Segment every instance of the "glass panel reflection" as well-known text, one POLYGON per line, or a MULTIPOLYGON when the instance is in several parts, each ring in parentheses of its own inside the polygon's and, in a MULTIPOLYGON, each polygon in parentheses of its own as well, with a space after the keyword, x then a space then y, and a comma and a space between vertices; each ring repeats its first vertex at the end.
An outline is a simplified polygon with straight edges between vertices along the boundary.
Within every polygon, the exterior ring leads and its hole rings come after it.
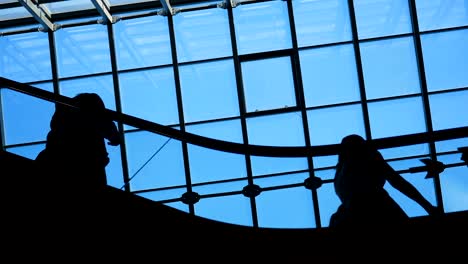
POLYGON ((430 30, 468 25, 468 6, 466 0, 416 0, 416 5, 418 18, 418 22, 420 31, 430 30))
POLYGON ((347 1, 337 0, 320 0, 316 1, 304 0, 297 0, 292 1, 296 30, 298 46, 300 47, 344 41, 348 41, 352 39, 352 36, 349 17, 348 5, 347 1))
POLYGON ((408 3, 408 0, 353 0, 354 4, 356 19, 358 30, 358 35, 360 39, 384 36, 400 34, 412 32, 411 22, 408 3))
POLYGON ((0 36, 0 76, 19 82, 28 82, 46 80, 52 79, 51 62, 49 48, 48 35, 42 32, 35 32, 33 33, 28 33, 5 36, 0 36))
POLYGON ((179 62, 183 62, 206 59, 223 57, 232 55, 232 51, 227 13, 225 9, 219 9, 212 8, 197 11, 183 12, 174 16, 174 25, 177 53, 179 62))
POLYGON ((284 1, 268 1, 264 2, 242 5, 238 6, 233 9, 236 37, 238 48, 239 55, 250 53, 290 48, 292 47, 290 28, 287 9, 287 3, 284 1))
POLYGON ((56 51, 58 67, 58 72, 60 77, 66 77, 105 72, 107 72, 111 70, 108 36, 106 25, 92 24, 83 26, 64 28, 54 32, 56 43, 56 51))
POLYGON ((116 50, 117 63, 119 70, 168 64, 172 64, 171 48, 167 21, 167 17, 159 16, 148 16, 146 17, 129 19, 113 24, 114 30, 114 35, 116 50))

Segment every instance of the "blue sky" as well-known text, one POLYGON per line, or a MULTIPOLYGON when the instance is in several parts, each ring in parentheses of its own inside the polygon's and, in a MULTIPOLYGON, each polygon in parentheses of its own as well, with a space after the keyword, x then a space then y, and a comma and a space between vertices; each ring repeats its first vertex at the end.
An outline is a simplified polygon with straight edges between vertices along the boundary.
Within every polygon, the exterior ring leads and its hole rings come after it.
MULTIPOLYGON (((347 0, 292 0, 300 70, 295 69, 292 60, 294 45, 286 1, 271 1, 238 5, 233 11, 236 47, 232 47, 228 13, 225 9, 213 8, 179 13, 173 17, 178 68, 176 77, 172 62, 168 17, 150 16, 122 20, 112 25, 118 74, 119 99, 115 94, 107 26, 96 24, 62 28, 54 33, 60 93, 69 97, 81 92, 96 92, 103 98, 108 108, 116 111, 119 104, 122 112, 179 129, 182 116, 186 131, 209 137, 243 144, 243 124, 241 113, 245 112, 245 129, 250 144, 277 146, 304 146, 308 139, 313 146, 338 143, 345 135, 353 133, 365 136, 365 124, 360 92, 359 73, 347 0), (300 75, 303 89, 305 109, 301 112, 295 77, 300 75), (245 108, 240 105, 236 68, 237 59, 242 80, 241 84, 245 108), (303 119, 307 120, 309 135, 305 134, 303 119), (179 103, 184 112, 179 113, 179 103)), ((468 96, 468 51, 465 46, 468 41, 468 8, 463 0, 446 1, 416 0, 424 65, 418 64, 409 8, 407 0, 355 0, 354 5, 361 65, 369 115, 370 129, 373 139, 427 131, 419 71, 424 67, 433 130, 468 126, 467 104, 468 96)), ((254 183, 264 188, 302 183, 309 176, 307 158, 277 158, 252 156, 249 168, 243 155, 213 150, 187 144, 190 175, 194 190, 202 195, 239 191, 247 184, 246 176, 250 170, 253 176, 279 174, 273 177, 255 178, 254 183)), ((187 191, 182 142, 124 126, 131 188, 135 191, 158 190, 138 194, 157 201, 175 199, 187 191)), ((42 148, 54 108, 53 104, 2 88, 1 93, 3 119, 4 145, 7 150, 33 159, 42 148)), ((0 37, 0 76, 53 92, 52 69, 47 33, 33 32, 0 37)), ((285 228, 316 227, 311 191, 300 186, 262 192, 256 199, 259 226, 285 228)), ((249 199, 240 194, 203 198, 195 206, 195 214, 226 222, 251 226, 252 219, 249 199)), ((447 168, 440 178, 445 211, 468 210, 468 181, 459 175, 466 174, 466 166, 447 168)), ((418 158, 429 156, 428 144, 381 150, 387 159, 411 158, 390 162, 398 171, 422 165, 418 158)), ((317 190, 322 225, 327 225, 330 216, 339 204, 331 184, 326 184, 317 190)), ((108 147, 112 161, 107 168, 109 184, 118 188, 124 185, 120 147, 108 147)), ((404 173, 404 177, 417 187, 425 197, 435 204, 434 182, 421 173, 414 174, 404 173)), ((313 157, 315 175, 324 179, 333 179, 336 156, 313 157)), ((419 206, 390 187, 385 187, 412 217, 426 214, 419 206)), ((437 152, 449 152, 468 145, 468 138, 436 143, 437 152)), ((447 164, 460 163, 457 153, 438 156, 447 164)), ((167 205, 189 212, 186 204, 176 202, 167 205)))

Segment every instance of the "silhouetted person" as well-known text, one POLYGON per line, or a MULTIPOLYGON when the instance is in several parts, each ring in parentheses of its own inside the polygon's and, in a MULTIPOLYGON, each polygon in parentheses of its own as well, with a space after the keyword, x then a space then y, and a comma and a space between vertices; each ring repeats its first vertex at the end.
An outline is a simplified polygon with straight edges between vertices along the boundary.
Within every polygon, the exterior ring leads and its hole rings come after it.
POLYGON ((410 198, 419 204, 431 215, 436 213, 436 207, 423 197, 421 193, 392 168, 384 159, 380 152, 361 136, 352 134, 343 138, 341 142, 334 182, 335 191, 342 203, 330 219, 330 227, 334 227, 351 229, 357 227, 361 228, 376 227, 382 228, 393 227, 407 223, 409 217, 404 211, 390 196, 384 188, 384 184, 387 182, 402 193, 410 198))
POLYGON ((81 93, 72 98, 73 102, 80 108, 69 107, 62 105, 58 105, 50 123, 50 130, 47 136, 47 140, 45 149, 39 153, 35 160, 42 170, 45 176, 50 176, 54 182, 64 186, 64 188, 78 188, 82 191, 100 188, 107 185, 105 168, 109 161, 108 154, 105 143, 107 139, 109 145, 116 146, 120 144, 120 137, 115 124, 105 113, 105 106, 101 98, 96 93, 81 93))

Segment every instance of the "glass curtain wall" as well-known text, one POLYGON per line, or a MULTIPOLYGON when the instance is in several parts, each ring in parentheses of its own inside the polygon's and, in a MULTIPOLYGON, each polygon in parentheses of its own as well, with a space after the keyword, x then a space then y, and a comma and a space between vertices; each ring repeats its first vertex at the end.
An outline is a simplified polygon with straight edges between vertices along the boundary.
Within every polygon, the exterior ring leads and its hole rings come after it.
MULTIPOLYGON (((183 9, 174 16, 121 14, 120 20, 113 24, 83 23, 63 23, 62 28, 54 32, 32 32, 9 34, 0 37, 0 76, 70 97, 82 92, 94 92, 100 95, 109 109, 206 137, 244 144, 276 146, 315 146, 339 143, 347 134, 358 134, 368 139, 374 139, 468 126, 468 96, 468 7, 463 0, 444 1, 438 0, 289 0, 285 1, 238 1, 234 7, 217 4, 183 9)), ((108 184, 192 214, 224 222, 248 226, 276 228, 316 228, 328 226, 329 217, 340 205, 332 184, 337 156, 282 158, 235 154, 192 145, 123 124, 118 125, 124 136, 124 145, 108 148, 111 161, 107 168, 108 184), (312 176, 320 177, 325 183, 318 189, 304 188, 304 181, 312 176)), ((385 158, 430 201, 443 207, 445 212, 468 210, 468 182, 466 165, 461 164, 457 148, 468 145, 468 138, 380 150, 385 158), (426 179, 424 173, 410 173, 409 168, 422 166, 421 158, 432 158, 454 166, 447 168, 439 177, 426 179)), ((43 149, 54 104, 6 89, 1 89, 3 149, 33 159, 43 149)), ((411 217, 426 215, 424 210, 389 186, 384 186, 411 217)))

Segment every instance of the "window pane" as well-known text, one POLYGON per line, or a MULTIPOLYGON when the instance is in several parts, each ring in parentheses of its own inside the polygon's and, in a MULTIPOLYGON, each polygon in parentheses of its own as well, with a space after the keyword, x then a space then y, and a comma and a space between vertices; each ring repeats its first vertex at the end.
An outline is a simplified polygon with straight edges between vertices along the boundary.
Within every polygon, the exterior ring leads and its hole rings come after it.
POLYGON ((315 226, 314 214, 312 204, 312 196, 310 190, 303 187, 297 187, 295 188, 282 189, 262 192, 259 196, 256 197, 256 201, 259 227, 268 228, 314 228, 315 226))
POLYGON ((388 40, 367 42, 360 44, 361 50, 361 54, 367 98, 372 99, 391 96, 396 96, 416 93, 420 93, 419 77, 414 45, 412 38, 398 38, 388 40))
MULTIPOLYGON (((193 191, 199 194, 200 196, 207 195, 223 193, 232 192, 238 192, 242 190, 248 183, 247 179, 241 179, 243 180, 238 180, 220 183, 211 184, 197 185, 191 187, 193 187, 193 191)), ((204 199, 206 198, 201 198, 204 199)))
MULTIPOLYGON (((466 164, 462 164, 465 162, 461 160, 461 153, 457 153, 455 154, 446 154, 438 155, 437 158, 438 161, 443 163, 445 165, 455 165, 459 166, 463 168, 464 166, 466 169, 466 164)), ((445 171, 440 174, 444 174, 446 172, 445 171)))
POLYGON ((468 126, 468 89, 463 91, 443 93, 430 95, 429 98, 431 113, 432 122, 434 130, 453 128, 459 127, 468 126))
POLYGON ((304 0, 296 0, 292 2, 293 7, 297 38, 298 45, 299 47, 344 41, 348 41, 352 39, 348 6, 347 1, 337 0, 320 0, 316 1, 304 0))
POLYGON ((233 9, 234 18, 236 33, 236 37, 238 48, 238 54, 244 54, 290 48, 292 45, 290 28, 286 1, 268 1, 257 3, 240 5, 233 9))
POLYGON ((275 157, 271 157, 251 156, 251 160, 252 174, 256 176, 268 174, 288 172, 291 171, 304 170, 308 169, 308 164, 306 158, 297 158, 275 157))
POLYGON ((296 184, 301 184, 309 177, 309 173, 305 173, 298 173, 279 175, 260 178, 254 178, 254 184, 258 185, 262 188, 277 187, 285 185, 296 184))
POLYGON ((153 122, 165 125, 177 124, 179 123, 177 103, 174 79, 173 68, 158 68, 158 69, 134 72, 123 73, 119 74, 119 81, 121 93, 121 101, 123 113, 141 118, 153 122))
MULTIPOLYGON (((181 198, 182 195, 186 192, 187 192, 187 188, 185 187, 181 187, 183 188, 174 188, 162 190, 145 192, 141 192, 135 193, 136 195, 141 196, 154 201, 160 201, 172 199, 176 199, 181 198)), ((182 205, 189 206, 179 202, 174 203, 170 203, 164 204, 172 207, 177 206, 178 210, 183 210, 184 206, 182 205)), ((188 212, 188 208, 186 208, 185 211, 188 212)))
POLYGON ((314 169, 316 169, 333 166, 337 165, 338 157, 337 155, 329 155, 327 156, 315 156, 313 157, 314 169))
MULTIPOLYGON (((403 194, 401 192, 394 188, 387 182, 384 187, 390 195, 410 217, 414 217, 427 215, 427 212, 417 203, 403 194)), ((401 174, 405 179, 410 182, 411 185, 415 186, 418 190, 431 204, 436 205, 436 200, 435 196, 434 183, 432 179, 425 179, 425 173, 416 173, 414 174, 401 174)))
POLYGON ((373 138, 380 138, 396 136, 408 134, 419 133, 426 131, 425 119, 423 109, 422 99, 419 97, 414 98, 410 98, 370 103, 368 108, 369 112, 370 124, 373 138))
MULTIPOLYGON (((54 103, 25 94, 4 88, 0 89, 1 95, 1 102, 3 118, 4 137, 6 145, 32 142, 37 141, 45 141, 50 128, 50 121, 55 110, 55 106, 54 103)), ((52 84, 50 83, 39 85, 33 85, 39 88, 43 88, 51 93, 52 89, 52 84)))
POLYGON ((457 151, 458 151, 458 148, 463 147, 468 147, 468 137, 464 137, 466 138, 463 138, 448 140, 436 142, 435 143, 436 148, 438 153, 442 152, 457 151))
POLYGON ((379 151, 385 159, 390 159, 422 155, 429 155, 429 145, 427 144, 416 144, 418 145, 413 145, 398 147, 392 148, 380 149, 379 151))
MULTIPOLYGON (((314 175, 317 177, 321 178, 323 180, 329 180, 334 179, 336 170, 334 169, 336 168, 331 168, 333 169, 330 169, 314 171, 314 175)), ((335 160, 331 166, 335 166, 337 162, 336 163, 337 158, 335 158, 335 160)))
POLYGON ((16 154, 20 156, 34 160, 41 151, 45 148, 45 144, 34 144, 36 145, 31 145, 25 146, 6 148, 5 150, 11 153, 16 154))
POLYGON ((320 209, 320 215, 321 223, 323 227, 328 227, 330 223, 330 219, 332 214, 336 212, 341 202, 335 192, 333 183, 324 184, 317 190, 320 209))
POLYGON ((468 67, 468 50, 466 47, 466 43, 468 43, 468 29, 439 33, 425 34, 421 36, 421 40, 423 53, 424 63, 428 89, 430 91, 434 91, 468 86, 468 74, 466 74, 468 67))
POLYGON ((247 176, 245 164, 245 156, 221 151, 213 150, 189 144, 188 146, 188 150, 192 183, 198 183, 229 179, 245 177, 247 176))
POLYGON ((131 179, 130 184, 132 191, 153 188, 159 188, 177 185, 185 185, 185 175, 181 143, 166 137, 146 132, 133 132, 125 134, 129 173, 131 179))
POLYGON ((53 33, 56 40, 58 71, 60 77, 76 76, 96 73, 107 72, 111 70, 108 36, 106 25, 95 24, 97 25, 88 25, 75 27, 65 28, 59 30, 53 33))
POLYGON ((468 181, 465 180, 467 171, 466 166, 461 159, 461 154, 449 154, 447 155, 439 155, 437 158, 438 160, 448 166, 458 164, 459 166, 447 168, 440 174, 441 185, 442 189, 442 198, 444 205, 444 212, 452 212, 468 210, 468 192, 466 187, 468 187, 468 181))
POLYGON ((294 113, 290 113, 282 114, 251 118, 247 118, 247 125, 249 144, 259 145, 282 146, 304 146, 304 136, 301 115, 298 111, 294 113))
POLYGON ((236 119, 237 120, 220 121, 203 124, 189 125, 186 126, 186 131, 188 132, 206 137, 227 141, 239 143, 243 143, 242 130, 240 120, 236 119))
POLYGON ((232 56, 232 50, 229 27, 229 23, 226 10, 222 9, 210 8, 211 9, 200 10, 181 13, 173 17, 178 60, 179 62, 183 62, 221 57, 232 56))
POLYGON ((119 146, 116 146, 106 145, 107 152, 109 153, 109 157, 110 161, 108 165, 106 167, 107 185, 112 186, 116 188, 120 188, 125 185, 124 184, 123 172, 121 156, 121 150, 119 146))
POLYGON ((60 94, 69 97, 73 97, 80 93, 95 93, 99 95, 102 99, 107 109, 116 110, 115 99, 113 82, 112 75, 105 75, 103 76, 90 77, 68 80, 64 81, 60 81, 59 85, 60 87, 60 94))
POLYGON ((407 33, 412 32, 410 15, 407 0, 354 0, 354 5, 356 18, 356 22, 358 27, 358 34, 360 39, 407 33))
POLYGON ((440 178, 442 192, 444 211, 449 212, 463 211, 468 210, 468 177, 466 177, 466 172, 467 168, 466 167, 457 167, 449 168, 445 169, 440 178))
POLYGON ((184 212, 186 213, 189 213, 189 209, 188 205, 184 203, 179 201, 180 202, 175 202, 165 203, 165 205, 184 212))
POLYGON ((416 0, 416 5, 418 17, 418 22, 420 31, 430 30, 453 27, 462 26, 468 25, 468 6, 466 0, 416 0))
POLYGON ((189 122, 229 117, 238 116, 239 112, 236 82, 233 62, 230 60, 224 60, 220 61, 210 62, 187 65, 180 67, 180 79, 182 92, 184 113, 185 121, 189 122))
POLYGON ((352 45, 340 45, 331 47, 303 50, 299 51, 305 100, 307 106, 315 106, 353 101, 360 100, 360 96, 354 52, 352 45))
POLYGON ((253 226, 251 213, 250 200, 242 195, 229 195, 231 196, 226 196, 201 199, 195 206, 196 215, 207 218, 228 223, 246 226, 253 226))
POLYGON ((0 76, 19 82, 28 82, 46 80, 52 79, 50 54, 49 49, 48 34, 40 32, 35 32, 33 33, 27 33, 5 36, 0 37, 0 76))
POLYGON ((119 69, 126 69, 167 64, 172 64, 172 59, 169 32, 167 22, 167 17, 159 16, 148 16, 146 17, 124 20, 117 23, 113 24, 114 30, 114 36, 116 49, 117 63, 119 69))
MULTIPOLYGON (((409 169, 412 168, 424 166, 424 163, 421 162, 421 159, 424 158, 429 158, 429 154, 428 156, 420 158, 413 158, 400 160, 392 161, 387 162, 397 171, 404 171, 409 169)), ((410 175, 414 175, 412 174, 407 174, 410 175)))
POLYGON ((294 84, 292 73, 291 61, 289 57, 281 57, 275 58, 254 61, 242 62, 242 75, 244 86, 244 90, 247 112, 266 110, 296 106, 296 102, 294 84))
POLYGON ((352 105, 348 106, 343 106, 312 110, 307 111, 308 122, 311 145, 317 146, 318 145, 337 144, 341 142, 342 138, 350 134, 357 134, 363 136, 365 133, 361 105, 352 105))

